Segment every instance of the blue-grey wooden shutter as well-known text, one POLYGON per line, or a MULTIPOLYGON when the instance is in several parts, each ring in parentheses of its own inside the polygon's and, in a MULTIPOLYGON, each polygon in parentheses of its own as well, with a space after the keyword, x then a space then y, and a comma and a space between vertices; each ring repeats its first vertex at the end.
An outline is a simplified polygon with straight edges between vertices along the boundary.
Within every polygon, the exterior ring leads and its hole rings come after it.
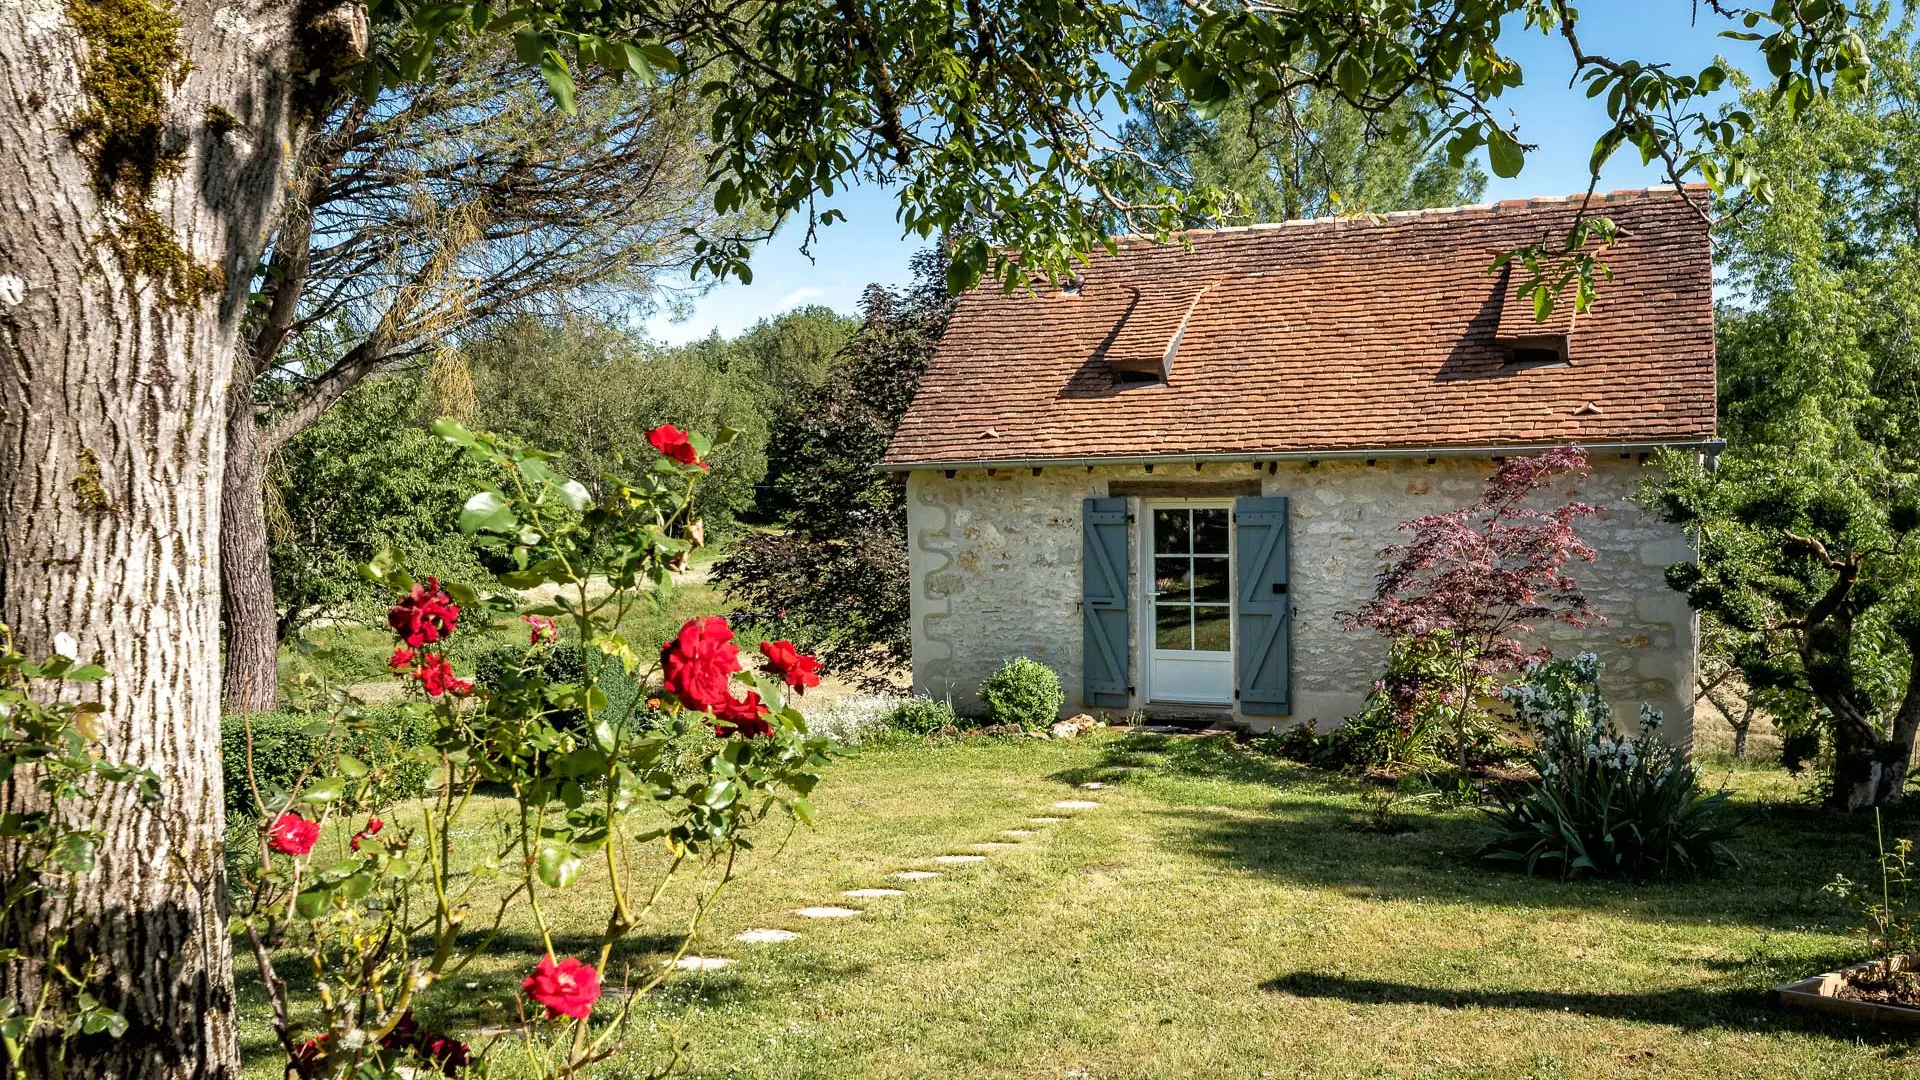
POLYGON ((1245 497, 1236 499, 1234 517, 1238 587, 1237 606, 1237 697, 1242 714, 1290 716, 1290 626, 1288 500, 1283 497, 1245 497))
POLYGON ((1129 668, 1128 541, 1127 498, 1086 498, 1083 511, 1083 640, 1084 702, 1090 707, 1126 707, 1130 702, 1129 668))

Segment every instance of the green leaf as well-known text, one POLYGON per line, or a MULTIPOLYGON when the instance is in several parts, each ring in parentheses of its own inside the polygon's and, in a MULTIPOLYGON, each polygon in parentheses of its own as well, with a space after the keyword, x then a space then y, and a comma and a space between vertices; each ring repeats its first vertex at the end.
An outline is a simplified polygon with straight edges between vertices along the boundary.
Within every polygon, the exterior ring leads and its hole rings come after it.
POLYGON ((331 888, 324 886, 316 886, 303 891, 298 896, 295 903, 296 914, 307 919, 315 919, 324 914, 330 906, 332 894, 331 888))
POLYGON ((1487 143, 1491 167, 1495 174, 1502 178, 1513 178, 1521 172, 1524 164, 1524 152, 1517 141, 1497 127, 1491 127, 1487 134, 1487 143))
POLYGON ((58 866, 71 873, 87 873, 95 867, 98 845, 93 836, 83 833, 67 833, 59 838, 51 852, 51 857, 58 866))
POLYGON ((540 848, 536 860, 536 871, 541 881, 554 888, 567 888, 578 878, 582 868, 581 860, 569 847, 557 844, 545 844, 540 848))
POLYGON ((346 754, 339 754, 336 759, 336 769, 344 778, 355 779, 366 776, 370 770, 367 764, 354 756, 346 754))
POLYGON ((796 818, 804 824, 811 826, 816 822, 816 810, 811 801, 803 797, 792 799, 790 806, 796 818))
POLYGON ((477 493, 466 501, 459 517, 458 526, 462 532, 471 535, 480 532, 504 533, 510 531, 516 524, 516 519, 509 504, 499 493, 489 490, 477 493))
POLYGON ((549 50, 541 60, 540 73, 560 110, 569 117, 576 112, 574 80, 558 53, 549 50))
POLYGON ((345 795, 346 781, 338 777, 323 777, 310 784, 300 796, 300 801, 317 805, 323 805, 340 799, 345 795))
POLYGON ((574 512, 584 512, 593 504, 587 488, 577 480, 567 480, 557 488, 565 504, 574 512))

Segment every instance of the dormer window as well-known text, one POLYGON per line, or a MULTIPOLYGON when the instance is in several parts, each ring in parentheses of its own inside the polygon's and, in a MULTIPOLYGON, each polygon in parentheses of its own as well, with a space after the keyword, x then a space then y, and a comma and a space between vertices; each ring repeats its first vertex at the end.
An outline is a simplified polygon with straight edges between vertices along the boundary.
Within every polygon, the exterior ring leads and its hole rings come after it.
POLYGON ((1501 343, 1505 353, 1504 369, 1509 370, 1571 366, 1568 352, 1570 334, 1545 334, 1511 339, 1501 343))
POLYGON ((1160 385, 1169 383, 1181 343, 1196 310, 1215 282, 1195 288, 1131 287, 1135 297, 1101 353, 1113 372, 1114 387, 1160 385))
POLYGON ((1571 342, 1576 319, 1572 295, 1561 296, 1544 321, 1538 318, 1527 272, 1510 264, 1503 270, 1501 307, 1493 340, 1504 356, 1502 367, 1504 371, 1571 366, 1571 342))

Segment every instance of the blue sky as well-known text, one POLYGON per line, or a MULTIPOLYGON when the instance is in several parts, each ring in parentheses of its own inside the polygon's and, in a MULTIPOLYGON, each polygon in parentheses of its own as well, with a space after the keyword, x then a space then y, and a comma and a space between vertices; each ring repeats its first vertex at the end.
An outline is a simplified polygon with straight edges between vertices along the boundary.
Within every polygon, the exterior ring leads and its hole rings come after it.
MULTIPOLYGON (((825 304, 846 313, 855 313, 860 295, 870 282, 900 285, 908 278, 908 260, 923 242, 901 236, 889 193, 874 187, 856 187, 827 204, 842 209, 847 220, 821 231, 809 257, 800 252, 801 230, 788 228, 755 253, 752 284, 726 283, 712 287, 692 302, 690 315, 676 322, 661 314, 645 323, 648 335, 671 344, 701 338, 714 331, 731 337, 759 320, 805 304, 825 304)), ((1607 127, 1603 105, 1566 86, 1572 66, 1562 39, 1521 32, 1516 26, 1502 39, 1527 76, 1523 88, 1504 97, 1500 105, 1518 119, 1522 140, 1539 145, 1515 179, 1490 178, 1487 200, 1584 192, 1593 140, 1607 127)), ((1589 53, 1673 64, 1677 70, 1691 73, 1720 53, 1745 67, 1758 59, 1750 45, 1716 37, 1728 24, 1703 10, 1697 27, 1692 20, 1693 0, 1601 0, 1581 6, 1580 41, 1589 53)), ((1616 154, 1602 173, 1601 191, 1659 183, 1657 168, 1640 166, 1637 153, 1628 148, 1616 154)))

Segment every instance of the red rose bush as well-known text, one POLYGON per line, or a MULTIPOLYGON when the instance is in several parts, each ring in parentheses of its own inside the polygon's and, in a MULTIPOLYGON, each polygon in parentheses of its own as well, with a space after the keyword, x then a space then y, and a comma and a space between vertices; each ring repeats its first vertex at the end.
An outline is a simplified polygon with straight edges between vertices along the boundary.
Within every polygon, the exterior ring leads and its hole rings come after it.
MULTIPOLYGON (((405 764, 430 770, 427 799, 373 806, 383 772, 342 751, 319 756, 332 767, 285 790, 261 791, 261 846, 237 912, 274 1003, 275 1034, 296 1077, 462 1075, 484 1067, 490 1042, 463 1042, 459 1031, 429 1031, 420 1018, 439 1015, 443 981, 481 950, 497 951, 495 930, 508 917, 530 917, 542 949, 520 986, 525 1057, 542 1077, 578 1077, 619 1048, 634 1004, 672 975, 699 925, 647 929, 680 935, 677 955, 614 972, 617 943, 643 927, 648 898, 676 875, 693 876, 703 918, 763 819, 776 813, 811 823, 809 794, 836 750, 789 701, 820 683, 819 664, 786 641, 762 642, 752 664, 723 616, 692 618, 652 656, 623 639, 620 618, 700 542, 694 495, 714 443, 666 424, 648 434, 661 458, 639 483, 604 478, 597 493, 555 471, 551 456, 441 421, 435 432, 513 482, 473 495, 458 522, 511 565, 487 593, 430 577, 416 583, 385 553, 362 571, 392 589, 390 671, 432 736, 405 764), (486 682, 461 669, 458 644, 477 627, 498 627, 522 644, 524 661, 486 682), (548 899, 587 880, 608 908, 589 922, 555 928, 548 899), (541 660, 564 626, 582 644, 586 677, 576 684, 551 681, 541 660), (612 709, 597 679, 612 663, 652 687, 633 703, 612 709), (463 813, 511 823, 507 845, 471 856, 445 838, 499 830, 463 813), (275 969, 291 949, 328 994, 300 999, 275 969), (559 957, 554 938, 584 928, 600 935, 591 955, 559 957), (662 748, 680 738, 710 740, 694 768, 662 748), (493 791, 509 791, 518 809, 501 815, 473 808, 493 791), (522 610, 514 594, 537 588, 558 594, 554 602, 522 610), (613 1005, 601 999, 604 978, 627 989, 613 1005)), ((327 727, 335 746, 361 721, 349 703, 327 727)))

